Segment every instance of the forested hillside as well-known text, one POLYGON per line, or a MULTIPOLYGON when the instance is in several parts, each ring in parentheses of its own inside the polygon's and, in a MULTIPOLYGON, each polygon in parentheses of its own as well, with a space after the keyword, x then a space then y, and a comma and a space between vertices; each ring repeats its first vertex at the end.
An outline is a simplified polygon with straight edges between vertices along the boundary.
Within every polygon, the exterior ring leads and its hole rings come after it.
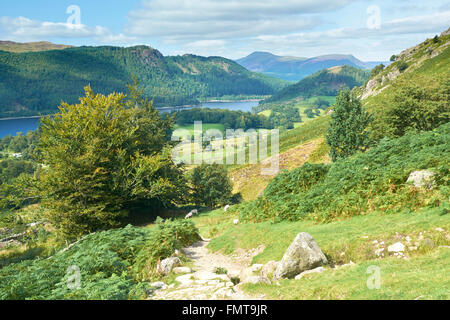
POLYGON ((248 71, 234 62, 220 57, 202 57, 191 55, 165 57, 158 51, 145 45, 127 48, 115 47, 82 47, 40 52, 15 53, 0 51, 0 117, 35 115, 39 113, 49 113, 57 111, 57 106, 62 100, 74 104, 83 93, 83 87, 89 84, 96 91, 104 94, 126 91, 126 84, 131 82, 132 75, 140 80, 146 96, 153 99, 156 107, 197 104, 199 99, 235 95, 270 95, 286 85, 284 81, 248 71))
POLYGON ((370 74, 368 71, 361 70, 357 68, 346 65, 322 70, 296 83, 285 88, 270 98, 265 100, 264 103, 277 102, 285 101, 293 98, 297 98, 301 97, 305 98, 309 98, 313 96, 335 96, 342 87, 347 87, 351 89, 356 86, 360 86, 366 82, 369 78, 370 74))

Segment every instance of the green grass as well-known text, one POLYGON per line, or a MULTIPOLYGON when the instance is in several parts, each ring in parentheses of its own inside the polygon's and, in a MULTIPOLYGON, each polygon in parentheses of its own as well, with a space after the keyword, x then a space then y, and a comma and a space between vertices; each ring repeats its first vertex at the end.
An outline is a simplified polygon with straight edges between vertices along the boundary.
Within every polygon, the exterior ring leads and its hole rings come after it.
POLYGON ((284 132, 280 134, 279 151, 282 152, 299 145, 305 142, 321 137, 326 131, 328 124, 330 120, 330 116, 323 116, 312 120, 298 127, 284 132))
POLYGON ((417 257, 412 258, 407 261, 395 258, 389 258, 384 260, 368 261, 357 265, 334 270, 328 269, 322 273, 298 280, 281 280, 279 285, 248 285, 244 287, 249 293, 265 294, 267 299, 289 299, 293 300, 306 299, 369 299, 373 300, 402 299, 439 299, 448 300, 450 296, 450 278, 447 270, 450 260, 450 250, 446 248, 440 248, 417 257), (372 275, 367 271, 370 266, 376 266, 380 268, 380 289, 369 289, 367 285, 368 278, 372 275))
MULTIPOLYGON (((223 133, 225 132, 225 128, 223 124, 217 123, 202 123, 202 133, 203 133, 208 130, 212 129, 216 129, 222 132, 223 133)), ((189 124, 191 125, 176 125, 174 126, 174 130, 181 129, 188 130, 192 136, 193 134, 194 136, 194 124, 189 124)))
POLYGON ((232 225, 234 216, 220 209, 207 213, 201 214, 193 220, 204 237, 214 237, 208 247, 211 251, 232 254, 237 248, 252 249, 264 244, 265 250, 254 258, 252 263, 265 263, 271 260, 279 261, 289 245, 299 232, 307 232, 311 234, 331 262, 337 265, 352 262, 356 265, 335 269, 327 266, 325 271, 319 275, 312 275, 299 280, 280 280, 278 285, 245 285, 243 289, 252 294, 265 294, 267 299, 445 299, 449 298, 450 279, 447 270, 450 260, 449 248, 438 248, 450 245, 450 215, 444 213, 443 208, 439 207, 415 212, 405 211, 401 213, 388 215, 378 212, 326 224, 316 224, 311 221, 285 222, 274 224, 269 222, 232 225), (390 256, 382 259, 377 257, 374 252, 377 247, 372 241, 385 242, 384 247, 399 241, 405 243, 405 236, 412 237, 412 242, 419 241, 418 250, 413 251, 407 250, 408 261, 390 256), (368 277, 367 268, 373 265, 380 267, 381 273, 381 289, 369 290, 366 285, 368 277), (432 249, 425 246, 419 239, 421 233, 435 243, 432 249), (437 227, 444 228, 445 232, 437 231, 437 227))
POLYGON ((238 248, 248 249, 255 248, 260 245, 265 245, 265 250, 260 254, 254 257, 253 263, 265 263, 271 260, 279 261, 289 245, 299 232, 306 232, 312 235, 327 256, 338 264, 363 261, 374 258, 373 240, 383 241, 387 244, 396 242, 396 232, 405 235, 409 235, 414 239, 420 232, 427 231, 436 243, 449 244, 450 240, 442 236, 435 228, 440 227, 448 230, 450 226, 450 218, 449 214, 441 215, 442 207, 414 212, 406 212, 388 215, 376 212, 363 216, 357 216, 350 219, 324 224, 316 224, 311 221, 283 222, 274 224, 270 222, 256 223, 243 223, 236 225, 232 224, 233 216, 220 215, 220 211, 216 211, 209 217, 214 224, 207 225, 206 214, 198 219, 200 232, 207 235, 213 228, 217 229, 219 236, 211 241, 209 248, 214 251, 221 251, 228 254, 233 252, 238 248))

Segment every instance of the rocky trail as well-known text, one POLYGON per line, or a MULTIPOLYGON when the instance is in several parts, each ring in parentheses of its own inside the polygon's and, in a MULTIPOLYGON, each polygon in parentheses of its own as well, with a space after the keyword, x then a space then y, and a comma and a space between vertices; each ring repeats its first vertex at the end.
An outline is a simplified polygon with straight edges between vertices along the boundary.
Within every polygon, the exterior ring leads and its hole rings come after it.
POLYGON ((210 299, 215 300, 242 300, 263 299, 263 296, 252 297, 243 292, 240 288, 241 284, 236 281, 243 270, 248 267, 247 261, 251 260, 244 257, 228 256, 218 253, 212 253, 206 248, 209 242, 208 238, 195 243, 192 246, 182 249, 183 253, 193 262, 192 269, 184 267, 182 268, 174 268, 175 273, 181 271, 179 276, 176 279, 178 284, 167 285, 163 283, 155 283, 153 286, 158 288, 149 298, 153 300, 206 300, 210 299), (218 268, 223 269, 223 274, 216 273, 218 268))

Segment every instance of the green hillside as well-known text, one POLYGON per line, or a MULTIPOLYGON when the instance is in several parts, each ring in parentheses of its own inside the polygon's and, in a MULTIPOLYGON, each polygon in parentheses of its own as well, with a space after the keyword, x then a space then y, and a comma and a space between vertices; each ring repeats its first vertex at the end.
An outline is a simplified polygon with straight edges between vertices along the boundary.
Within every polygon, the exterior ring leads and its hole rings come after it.
POLYGON ((326 109, 335 102, 335 97, 338 91, 344 87, 354 88, 363 84, 367 81, 370 75, 368 71, 361 70, 355 67, 344 65, 322 70, 302 80, 279 91, 270 98, 265 100, 253 110, 269 117, 272 123, 285 128, 290 129, 324 114, 326 109))
POLYGON ((264 103, 281 102, 296 98, 309 98, 313 96, 335 96, 340 88, 344 86, 351 88, 364 84, 369 78, 370 72, 346 65, 341 67, 335 67, 322 70, 296 83, 285 88, 274 95, 270 98, 265 100, 264 103))
POLYGON ((270 95, 285 86, 287 82, 264 75, 251 72, 232 61, 219 57, 202 57, 191 55, 165 57, 158 51, 146 46, 138 46, 129 48, 113 47, 83 47, 40 52, 15 53, 0 51, 0 117, 33 115, 54 112, 62 100, 74 104, 83 93, 83 87, 90 84, 96 92, 107 94, 114 92, 125 92, 127 83, 131 82, 131 75, 142 81, 145 95, 153 99, 156 107, 197 104, 199 100, 211 97, 257 95, 270 95))
POLYGON ((433 126, 448 122, 450 118, 450 83, 449 79, 450 69, 450 35, 448 31, 432 39, 429 39, 414 47, 408 49, 393 57, 395 62, 383 69, 369 80, 365 86, 353 90, 360 95, 366 108, 375 115, 375 121, 372 126, 372 130, 376 139, 384 136, 395 137, 403 135, 407 127, 412 127, 419 130, 427 130, 431 129, 423 124, 428 123, 430 118, 437 119, 433 126))

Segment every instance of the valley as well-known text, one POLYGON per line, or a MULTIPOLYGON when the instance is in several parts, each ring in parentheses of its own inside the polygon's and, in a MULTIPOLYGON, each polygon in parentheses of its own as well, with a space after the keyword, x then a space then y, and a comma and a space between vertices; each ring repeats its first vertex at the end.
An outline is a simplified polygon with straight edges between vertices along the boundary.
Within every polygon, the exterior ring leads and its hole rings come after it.
POLYGON ((168 56, 149 46, 56 47, 48 43, 28 45, 0 42, 0 117, 52 114, 42 118, 38 131, 35 119, 0 120, 0 300, 404 300, 449 300, 450 282, 447 269, 450 262, 449 144, 450 138, 450 34, 449 30, 394 55, 390 64, 364 63, 351 56, 331 55, 308 59, 257 52, 237 62, 221 57, 204 57, 191 54, 168 56), (182 130, 185 139, 194 137, 194 121, 202 120, 202 134, 210 130, 223 134, 228 129, 253 130, 254 134, 277 129, 279 141, 253 140, 244 134, 230 140, 212 139, 202 142, 198 151, 191 140, 181 162, 173 161, 178 145, 173 133, 182 130), (233 160, 243 153, 246 162, 224 164, 225 153, 214 153, 224 143, 233 143, 233 160), (271 175, 262 173, 274 158, 280 169, 271 175), (251 151, 257 152, 256 163, 250 162, 251 151), (197 156, 203 157, 200 163, 189 161, 197 156), (24 134, 13 134, 22 125, 24 134), (176 108, 192 104, 200 108, 176 108))

